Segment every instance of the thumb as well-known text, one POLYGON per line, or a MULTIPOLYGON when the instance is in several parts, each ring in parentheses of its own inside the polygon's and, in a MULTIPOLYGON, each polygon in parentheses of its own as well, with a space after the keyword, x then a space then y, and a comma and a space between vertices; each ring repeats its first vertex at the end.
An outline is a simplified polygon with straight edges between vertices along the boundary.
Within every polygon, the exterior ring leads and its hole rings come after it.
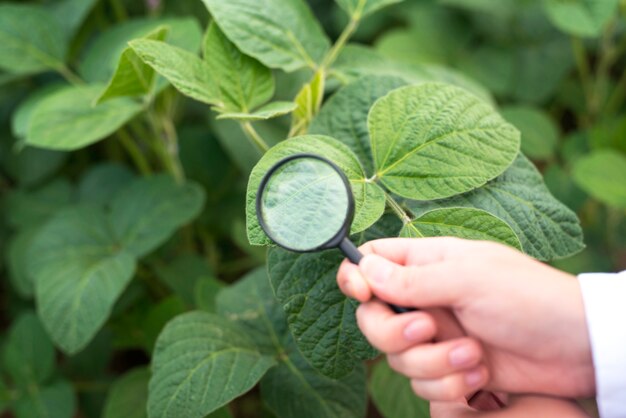
POLYGON ((450 263, 441 262, 422 265, 415 265, 403 266, 392 262, 378 255, 372 254, 365 256, 359 265, 359 269, 369 285, 372 291, 379 299, 392 304, 408 307, 440 307, 457 305, 467 289, 467 285, 460 280, 457 272, 453 272, 450 263))

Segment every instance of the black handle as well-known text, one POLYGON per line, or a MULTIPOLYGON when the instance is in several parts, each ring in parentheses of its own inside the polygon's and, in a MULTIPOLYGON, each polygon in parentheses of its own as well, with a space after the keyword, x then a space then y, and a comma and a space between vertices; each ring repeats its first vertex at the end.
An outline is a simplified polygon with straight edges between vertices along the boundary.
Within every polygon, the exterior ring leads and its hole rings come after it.
MULTIPOLYGON (((346 257, 354 264, 358 265, 362 259, 363 255, 353 243, 346 237, 340 242, 339 247, 346 257)), ((394 312, 399 314, 409 312, 415 311, 415 308, 407 308, 398 306, 391 304, 387 304, 394 312)))

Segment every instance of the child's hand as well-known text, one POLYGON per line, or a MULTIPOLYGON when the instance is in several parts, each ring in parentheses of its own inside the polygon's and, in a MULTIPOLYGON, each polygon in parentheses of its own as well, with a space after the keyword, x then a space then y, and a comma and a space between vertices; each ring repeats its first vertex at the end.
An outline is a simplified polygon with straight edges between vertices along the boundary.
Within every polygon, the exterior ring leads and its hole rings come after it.
POLYGON ((507 407, 501 410, 489 412, 480 412, 468 407, 465 402, 431 402, 431 418, 526 418, 530 417, 537 418, 590 418, 576 403, 567 400, 547 397, 533 396, 523 396, 517 398, 511 399, 507 407))
POLYGON ((364 303, 357 310, 359 328, 373 345, 387 354, 391 367, 410 378, 415 392, 426 399, 444 401, 456 400, 481 388, 510 393, 541 393, 567 397, 588 396, 595 394, 594 374, 583 304, 578 284, 574 277, 550 267, 507 247, 493 243, 444 238, 398 239, 372 241, 360 248, 366 256, 358 267, 346 261, 342 264, 337 277, 339 285, 345 294, 364 303), (401 306, 426 308, 426 310, 396 315, 381 300, 401 306))

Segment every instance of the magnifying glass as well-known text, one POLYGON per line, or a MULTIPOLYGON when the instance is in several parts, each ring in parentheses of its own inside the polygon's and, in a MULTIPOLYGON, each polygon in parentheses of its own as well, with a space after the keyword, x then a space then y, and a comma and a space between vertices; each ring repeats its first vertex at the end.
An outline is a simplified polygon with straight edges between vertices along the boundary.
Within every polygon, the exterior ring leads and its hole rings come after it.
MULTIPOLYGON (((340 168, 330 161, 318 155, 312 154, 294 154, 279 161, 267 172, 260 184, 256 201, 256 210, 259 223, 269 238, 278 245, 288 250, 296 252, 311 252, 334 248, 339 248, 352 263, 358 264, 364 256, 348 237, 354 214, 354 200, 349 181, 340 168)), ((389 305, 397 314, 414 310, 393 305, 389 305)))

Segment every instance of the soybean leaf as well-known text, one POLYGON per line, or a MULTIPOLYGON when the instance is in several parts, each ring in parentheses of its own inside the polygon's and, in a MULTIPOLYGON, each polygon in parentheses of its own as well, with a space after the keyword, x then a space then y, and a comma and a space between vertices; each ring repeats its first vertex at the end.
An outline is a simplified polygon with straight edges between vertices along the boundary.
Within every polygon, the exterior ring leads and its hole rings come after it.
POLYGON ((7 159, 3 162, 3 166, 10 176, 21 186, 30 188, 38 185, 61 167, 68 157, 68 153, 35 148, 30 146, 26 146, 18 150, 15 149, 4 156, 7 159))
POLYGON ((202 208, 204 201, 204 192, 200 187, 192 183, 179 184, 171 177, 162 175, 136 180, 117 194, 111 206, 112 230, 118 241, 128 252, 136 257, 142 257, 160 245, 180 227, 184 225, 197 216, 202 208))
POLYGON ((200 26, 195 18, 167 18, 165 19, 133 19, 114 26, 101 34, 88 49, 79 66, 79 73, 87 81, 91 83, 96 82, 105 83, 110 79, 114 72, 120 57, 130 41, 134 39, 141 38, 161 26, 167 26, 170 30, 168 37, 168 44, 196 53, 201 45, 202 33, 200 26))
POLYGON ((404 0, 336 0, 337 3, 349 14, 351 18, 357 20, 374 12, 386 6, 400 2, 404 0))
POLYGON ((54 372, 55 364, 55 356, 54 349, 39 320, 33 312, 27 312, 18 317, 12 325, 8 335, 7 343, 4 348, 3 357, 3 368, 10 376, 14 384, 26 392, 31 386, 37 386, 45 382, 54 372))
POLYGON ((285 313, 275 298, 265 269, 258 268, 237 283, 222 291, 218 298, 218 312, 241 326, 263 352, 270 354, 279 355, 280 363, 268 371, 261 381, 261 396, 278 418, 287 418, 298 416, 315 418, 322 417, 328 418, 359 417, 364 416, 366 404, 364 368, 359 364, 352 373, 341 379, 334 380, 319 374, 309 365, 299 352, 288 331, 285 313))
MULTIPOLYGON (((112 98, 131 96, 140 96, 148 94, 152 89, 154 85, 155 73, 153 68, 145 64, 137 55, 133 49, 127 47, 122 53, 114 73, 107 86, 102 93, 96 100, 97 104, 112 98)), ((169 31, 168 27, 160 26, 142 38, 159 41, 164 41, 169 31)))
POLYGON ((596 37, 600 35, 604 27, 612 17, 616 15, 618 10, 619 0, 604 0, 600 1, 592 0, 544 0, 544 7, 551 21, 561 30, 569 34, 587 37, 596 37))
POLYGON ((21 393, 21 395, 13 405, 13 410, 17 418, 73 418, 76 408, 76 400, 72 385, 67 381, 63 379, 58 379, 46 387, 35 390, 31 390, 21 393))
POLYGON ((196 306, 197 290, 200 283, 209 283, 214 286, 219 288, 220 285, 216 278, 214 273, 207 263, 205 259, 196 255, 182 255, 170 263, 165 265, 157 264, 154 266, 159 279, 163 282, 173 291, 189 306, 196 306))
POLYGON ((430 418, 429 406, 428 402, 416 396, 411 387, 409 379, 397 373, 390 368, 386 361, 380 361, 374 367, 369 384, 369 392, 375 405, 384 418, 390 418, 404 417, 425 418, 430 418))
POLYGON ((235 0, 226 2, 221 0, 202 0, 217 24, 226 35, 243 53, 257 59, 270 68, 279 68, 289 72, 306 67, 315 68, 322 60, 330 45, 328 38, 306 4, 303 0, 235 0))
POLYGON ((535 159, 547 159, 553 156, 557 145, 559 133, 558 128, 549 115, 536 108, 528 106, 511 106, 501 109, 501 113, 504 118, 520 130, 521 134, 521 149, 525 155, 535 159))
POLYGON ((149 383, 148 412, 149 417, 176 417, 201 418, 252 388, 275 362, 272 356, 262 354, 245 334, 242 329, 235 324, 218 316, 203 312, 191 312, 179 316, 169 322, 157 340, 152 363, 152 376, 149 383))
POLYGON ((30 260, 28 256, 28 251, 32 242, 38 231, 37 227, 31 227, 20 231, 12 237, 7 249, 7 263, 9 274, 9 278, 17 294, 24 298, 29 299, 33 297, 34 291, 34 284, 29 269, 30 260))
POLYGON ((5 201, 8 224, 18 229, 32 227, 37 225, 46 220, 58 210, 69 205, 72 201, 73 190, 71 185, 66 179, 57 179, 33 191, 17 190, 11 191, 7 196, 5 201))
POLYGON ((270 248, 268 255, 268 270, 274 292, 278 301, 286 312, 290 330, 301 353, 318 372, 335 379, 348 375, 362 360, 374 357, 377 353, 367 342, 356 326, 355 313, 357 303, 343 295, 336 285, 336 273, 343 256, 334 250, 315 253, 301 254, 293 253, 277 248, 270 248))
POLYGON ((406 202, 416 215, 433 208, 472 207, 484 210, 505 221, 519 237, 524 252, 541 260, 550 260, 567 257, 584 249, 582 229, 575 213, 553 197, 543 182, 540 173, 526 157, 520 154, 512 165, 503 174, 479 189, 445 200, 429 202, 406 202))
POLYGON ((49 4, 50 12, 61 26, 65 33, 66 38, 70 39, 79 28, 87 16, 94 7, 98 0, 60 0, 49 4))
POLYGON ((256 60, 241 53, 234 44, 229 41, 213 21, 207 31, 204 42, 203 53, 213 78, 218 86, 222 104, 220 111, 231 113, 236 112, 247 113, 270 100, 274 93, 274 79, 269 69, 256 60))
POLYGON ((147 418, 148 383, 150 376, 150 371, 146 368, 136 368, 125 374, 114 382, 109 392, 103 408, 103 418, 117 418, 121 417, 132 418, 147 418))
POLYGON ((299 92, 294 100, 296 107, 293 113, 290 134, 289 136, 301 135, 307 133, 309 125, 313 118, 319 111, 324 97, 325 83, 325 75, 323 71, 317 71, 310 82, 304 85, 299 92))
POLYGON ((521 244, 516 234, 506 222, 482 210, 469 208, 449 208, 447 209, 437 209, 425 213, 410 223, 405 225, 401 232, 400 236, 417 238, 422 237, 451 236, 476 240, 488 240, 498 242, 521 250, 521 244))
POLYGON ((575 182, 585 191, 595 198, 608 205, 620 208, 626 208, 626 185, 623 180, 626 179, 626 156, 619 152, 607 149, 593 151, 592 153, 577 160, 573 168, 573 177, 575 182))
POLYGON ((113 305, 132 277, 135 267, 134 257, 121 247, 111 232, 112 227, 105 213, 98 208, 86 206, 66 209, 59 212, 45 225, 41 228, 30 249, 31 263, 31 271, 35 279, 35 285, 38 313, 45 327, 57 346, 69 354, 77 353, 89 342, 108 317, 113 305))
POLYGON ((7 3, 0 6, 0 57, 0 69, 13 73, 27 74, 40 72, 51 69, 58 69, 63 67, 67 48, 67 43, 62 30, 56 20, 40 6, 7 3))
POLYGON ((372 225, 384 213, 385 200, 384 191, 375 184, 367 181, 362 168, 357 158, 348 147, 330 137, 309 135, 294 138, 284 141, 273 147, 264 155, 251 172, 246 197, 246 212, 248 239, 252 245, 267 245, 271 243, 259 225, 256 213, 256 194, 263 175, 277 162, 287 156, 298 153, 312 153, 328 158, 339 166, 350 181, 355 202, 355 215, 351 231, 355 233, 363 230, 372 225))
POLYGON ((115 195, 122 189, 133 181, 135 177, 133 173, 125 166, 115 163, 104 163, 93 167, 83 176, 78 186, 79 202, 97 205, 108 205, 112 202, 115 195))
POLYGON ((389 92, 406 84, 404 80, 398 77, 380 76, 366 76, 342 88, 327 101, 309 127, 309 133, 332 136, 348 146, 355 153, 368 176, 374 172, 369 133, 367 129, 367 115, 375 101, 389 92))
POLYGON ((102 86, 93 85, 84 87, 69 87, 47 97, 37 106, 33 112, 26 140, 27 144, 43 148, 62 150, 73 150, 82 148, 107 137, 112 134, 138 114, 142 109, 141 105, 127 98, 120 98, 108 101, 97 106, 92 105, 102 90, 102 86))
POLYGON ((44 86, 36 90, 25 99, 19 105, 13 113, 11 119, 11 126, 13 134, 18 138, 22 139, 26 137, 28 132, 28 127, 30 123, 32 114, 37 105, 44 99, 65 87, 65 85, 61 83, 53 83, 44 86))
POLYGON ((175 47, 162 42, 144 39, 129 42, 130 47, 141 59, 145 63, 151 67, 158 73, 164 77, 177 89, 183 94, 197 100, 207 104, 219 106, 223 105, 219 88, 211 74, 211 69, 207 63, 194 54, 181 48, 175 47))
POLYGON ((377 101, 372 108, 368 120, 376 175, 387 188, 401 196, 414 199, 438 199, 465 192, 480 186, 502 173, 512 162, 519 151, 520 135, 516 129, 501 118, 492 107, 477 97, 457 87, 438 83, 425 83, 395 90, 377 101))
POLYGON ((251 113, 242 113, 238 112, 232 113, 222 113, 217 116, 217 119, 231 119, 243 122, 248 122, 266 120, 271 119, 291 113, 296 109, 296 105, 294 102, 276 101, 278 102, 273 102, 259 108, 251 113))
POLYGON ((360 364, 348 375, 339 379, 331 379, 316 372, 296 350, 290 356, 288 362, 284 362, 269 370, 261 381, 261 395, 264 401, 278 418, 363 418, 366 413, 365 367, 360 364))

